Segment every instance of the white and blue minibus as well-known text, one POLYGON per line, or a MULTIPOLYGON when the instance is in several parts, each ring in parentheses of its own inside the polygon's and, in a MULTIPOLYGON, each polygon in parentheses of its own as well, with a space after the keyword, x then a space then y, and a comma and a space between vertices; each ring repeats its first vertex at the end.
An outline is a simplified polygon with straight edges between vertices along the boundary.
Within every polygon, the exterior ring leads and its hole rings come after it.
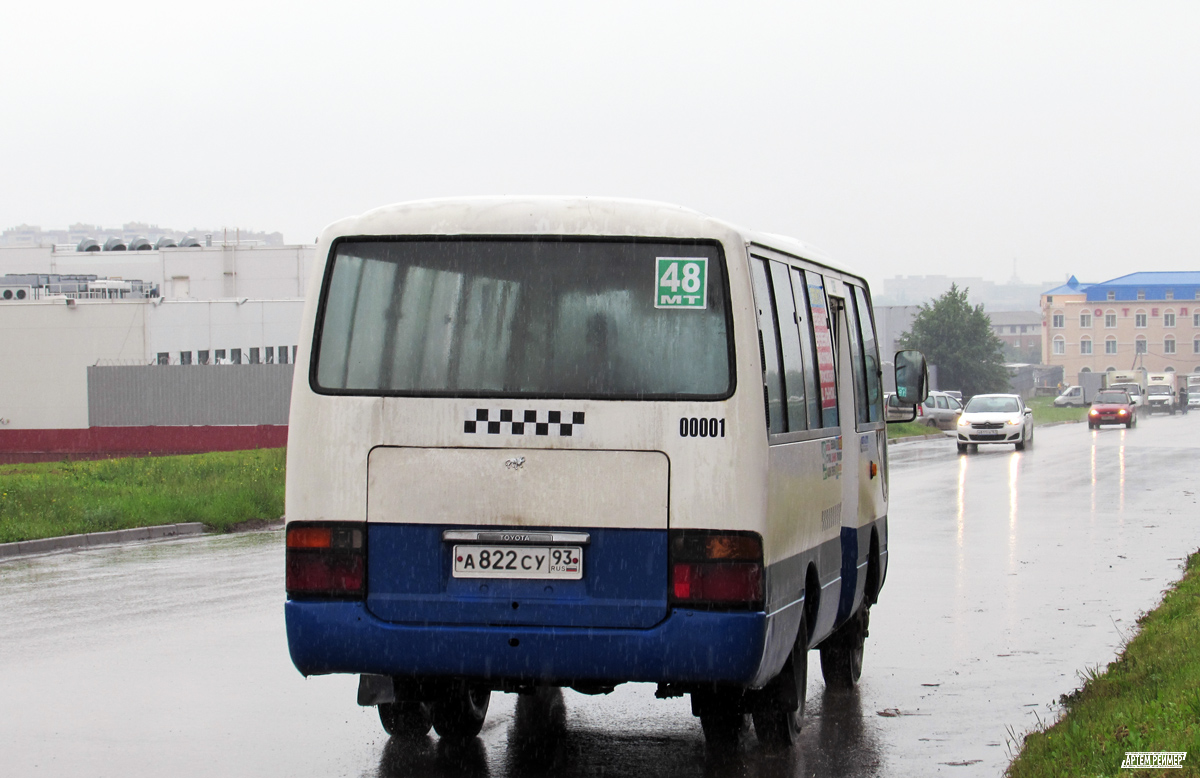
MULTIPOLYGON (((377 706, 385 730, 394 735, 471 738, 480 731, 492 692, 534 693, 554 686, 601 694, 624 682, 655 682, 660 696, 688 695, 710 743, 735 739, 750 716, 763 743, 787 746, 801 727, 809 649, 818 648, 826 684, 849 687, 859 680, 869 609, 879 596, 888 565, 888 479, 881 364, 867 283, 797 240, 748 231, 678 206, 616 199, 516 197, 432 200, 385 207, 331 224, 322 235, 306 305, 291 401, 286 494, 286 625, 291 657, 302 674, 359 674, 358 704, 377 706)), ((925 398, 925 360, 915 351, 895 356, 897 394, 910 404, 925 398)))

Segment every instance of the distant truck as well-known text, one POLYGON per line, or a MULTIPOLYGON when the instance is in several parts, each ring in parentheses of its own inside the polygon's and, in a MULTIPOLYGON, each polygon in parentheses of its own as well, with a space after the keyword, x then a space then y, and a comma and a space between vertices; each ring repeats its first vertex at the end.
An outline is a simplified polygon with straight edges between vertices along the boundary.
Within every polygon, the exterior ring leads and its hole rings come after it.
POLYGON ((1173 371, 1163 373, 1152 373, 1147 376, 1146 398, 1148 412, 1152 414, 1157 413, 1167 413, 1174 415, 1177 411, 1177 386, 1176 375, 1173 371))
POLYGON ((1132 369, 1134 370, 1125 371, 1111 370, 1107 371, 1107 382, 1110 387, 1116 384, 1136 384, 1140 389, 1143 394, 1148 384, 1148 373, 1144 368, 1132 369))
POLYGON ((1128 392, 1139 413, 1144 413, 1147 409, 1146 400, 1147 372, 1143 367, 1128 371, 1111 370, 1107 371, 1107 380, 1108 388, 1115 389, 1122 389, 1128 392))
POLYGON ((1096 393, 1107 388, 1107 377, 1106 373, 1088 372, 1081 372, 1078 376, 1079 383, 1066 387, 1063 391, 1052 403, 1057 407, 1080 407, 1090 405, 1096 393))
POLYGON ((1081 407, 1090 404, 1091 398, 1082 385, 1072 385, 1065 388, 1061 394, 1053 400, 1053 405, 1057 407, 1081 407))

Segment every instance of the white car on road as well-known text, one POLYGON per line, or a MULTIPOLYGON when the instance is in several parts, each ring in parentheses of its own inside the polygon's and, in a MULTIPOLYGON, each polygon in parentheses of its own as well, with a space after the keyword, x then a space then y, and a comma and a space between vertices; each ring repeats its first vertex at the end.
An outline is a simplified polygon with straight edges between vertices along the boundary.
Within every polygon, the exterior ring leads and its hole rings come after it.
POLYGON ((966 453, 969 446, 976 447, 981 444, 1015 444, 1016 450, 1022 450, 1033 444, 1034 429, 1032 411, 1018 394, 984 394, 974 396, 969 400, 957 422, 957 446, 959 453, 966 453))

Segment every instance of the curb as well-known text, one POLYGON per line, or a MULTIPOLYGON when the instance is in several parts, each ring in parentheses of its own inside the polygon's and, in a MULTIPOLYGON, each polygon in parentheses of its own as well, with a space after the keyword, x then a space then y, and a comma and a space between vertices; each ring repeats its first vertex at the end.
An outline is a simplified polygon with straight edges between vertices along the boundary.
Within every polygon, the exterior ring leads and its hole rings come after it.
POLYGON ((0 544, 0 560, 19 557, 111 545, 134 541, 144 541, 168 539, 204 534, 204 525, 199 522, 192 522, 103 532, 80 534, 0 544))

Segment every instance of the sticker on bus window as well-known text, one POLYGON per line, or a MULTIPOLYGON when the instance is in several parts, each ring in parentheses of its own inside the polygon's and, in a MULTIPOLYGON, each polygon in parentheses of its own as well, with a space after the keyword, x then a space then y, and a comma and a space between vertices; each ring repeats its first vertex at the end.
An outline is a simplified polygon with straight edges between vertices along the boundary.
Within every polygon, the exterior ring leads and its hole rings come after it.
POLYGON ((656 257, 655 308, 704 310, 707 304, 707 258, 671 257, 656 257))
POLYGON ((821 404, 823 410, 837 409, 836 378, 832 337, 829 328, 829 322, 826 308, 825 291, 820 276, 809 272, 809 294, 812 316, 812 321, 816 344, 821 404))

